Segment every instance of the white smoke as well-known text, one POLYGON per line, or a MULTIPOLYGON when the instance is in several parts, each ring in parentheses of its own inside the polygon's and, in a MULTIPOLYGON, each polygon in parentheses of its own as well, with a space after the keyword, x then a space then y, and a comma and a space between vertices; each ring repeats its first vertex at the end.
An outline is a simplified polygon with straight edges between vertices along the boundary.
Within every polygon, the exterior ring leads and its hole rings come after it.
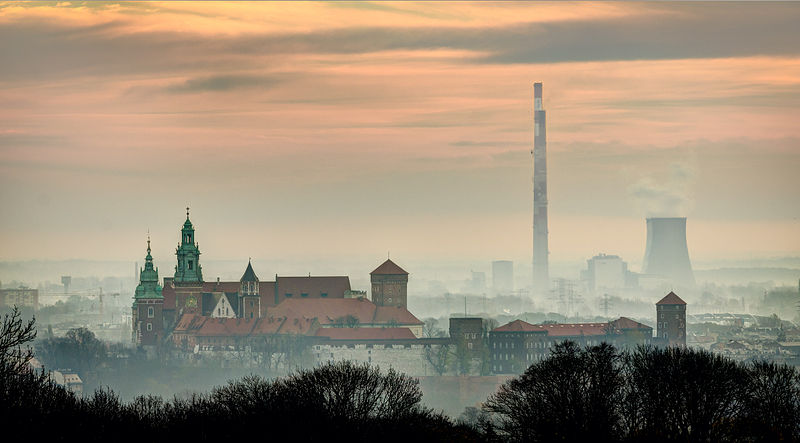
POLYGON ((670 165, 670 169, 666 177, 658 178, 647 176, 641 178, 627 189, 629 193, 644 212, 647 217, 665 217, 686 216, 693 206, 694 170, 686 164, 675 163, 670 165))

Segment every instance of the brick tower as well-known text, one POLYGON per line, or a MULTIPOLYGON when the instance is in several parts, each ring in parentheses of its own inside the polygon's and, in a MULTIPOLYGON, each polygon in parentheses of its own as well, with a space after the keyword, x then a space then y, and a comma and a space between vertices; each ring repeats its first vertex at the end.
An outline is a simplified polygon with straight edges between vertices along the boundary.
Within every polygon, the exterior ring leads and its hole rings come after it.
POLYGON ((407 293, 408 273, 388 258, 383 264, 370 273, 372 288, 372 301, 378 306, 394 306, 407 308, 407 293))
POLYGON ((154 268, 151 254, 150 241, 148 236, 147 247, 147 254, 144 268, 140 270, 140 282, 135 290, 134 301, 132 308, 133 341, 135 345, 147 346, 154 346, 162 339, 164 326, 162 313, 164 302, 164 298, 162 294, 162 288, 158 283, 158 269, 154 268))
POLYGON ((657 334, 660 340, 664 342, 667 346, 686 346, 686 303, 672 291, 656 303, 657 315, 657 334))

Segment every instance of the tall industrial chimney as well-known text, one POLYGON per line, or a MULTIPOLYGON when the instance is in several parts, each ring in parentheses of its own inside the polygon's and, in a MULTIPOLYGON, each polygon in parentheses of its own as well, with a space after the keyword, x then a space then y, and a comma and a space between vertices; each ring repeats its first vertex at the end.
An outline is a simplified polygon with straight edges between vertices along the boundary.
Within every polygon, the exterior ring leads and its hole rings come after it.
POLYGON ((686 235, 686 217, 673 217, 671 218, 647 218, 647 237, 646 250, 642 270, 644 274, 656 275, 670 279, 672 283, 686 287, 693 287, 695 282, 688 251, 686 235))
POLYGON ((534 147, 531 153, 533 157, 533 249, 532 264, 533 288, 534 294, 543 294, 549 291, 548 242, 547 192, 546 141, 546 112, 543 108, 542 101, 542 83, 538 82, 534 84, 534 103, 533 107, 534 121, 534 147))

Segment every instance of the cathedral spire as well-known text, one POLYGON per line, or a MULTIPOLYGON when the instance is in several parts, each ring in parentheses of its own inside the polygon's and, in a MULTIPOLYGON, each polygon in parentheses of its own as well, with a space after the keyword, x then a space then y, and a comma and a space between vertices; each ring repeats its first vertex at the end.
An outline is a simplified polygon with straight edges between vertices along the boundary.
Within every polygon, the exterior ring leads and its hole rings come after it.
POLYGON ((195 230, 189 216, 189 207, 187 206, 186 210, 187 218, 181 229, 181 241, 176 251, 177 260, 177 264, 175 268, 174 283, 202 283, 202 270, 199 261, 200 252, 195 237, 195 230))
POLYGON ((135 299, 146 298, 163 298, 161 294, 162 290, 161 286, 158 283, 158 270, 154 266, 151 251, 150 238, 148 234, 147 247, 147 254, 145 258, 145 266, 140 271, 140 281, 136 289, 135 294, 135 299))

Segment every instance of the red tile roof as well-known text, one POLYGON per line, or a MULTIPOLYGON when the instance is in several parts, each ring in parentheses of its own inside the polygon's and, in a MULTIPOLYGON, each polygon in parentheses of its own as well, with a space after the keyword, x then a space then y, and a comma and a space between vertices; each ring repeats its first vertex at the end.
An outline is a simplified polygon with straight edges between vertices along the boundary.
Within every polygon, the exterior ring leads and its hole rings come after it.
POLYGON ((315 319, 303 317, 298 317, 294 318, 286 318, 283 323, 279 331, 280 334, 309 335, 313 335, 313 332, 317 329, 319 324, 315 319))
POLYGON ((263 317, 259 319, 251 332, 252 335, 269 335, 278 333, 285 319, 282 317, 278 318, 274 317, 263 317))
POLYGON ((408 273, 399 266, 393 262, 389 258, 386 261, 373 271, 369 274, 392 275, 408 275, 408 273))
POLYGON ((343 298, 346 291, 351 289, 349 277, 345 276, 317 276, 295 277, 285 277, 277 277, 278 296, 282 299, 288 293, 295 297, 300 297, 304 292, 311 297, 320 297, 324 292, 328 298, 343 298))
POLYGON ((673 292, 669 292, 666 296, 656 303, 656 305, 686 305, 686 302, 684 301, 673 292))
POLYGON ((367 324, 372 322, 376 306, 366 299, 319 299, 293 299, 285 300, 273 308, 268 308, 268 315, 281 316, 289 318, 305 317, 310 318, 316 318, 321 325, 335 324, 336 319, 351 315, 357 318, 359 323, 367 324))
POLYGON ((176 326, 173 331, 175 333, 187 333, 197 331, 209 317, 206 317, 194 314, 183 314, 178 321, 176 326))
POLYGON ((225 318, 209 318, 207 317, 201 327, 196 331, 196 335, 201 336, 227 336, 249 336, 255 325, 257 319, 225 318))
POLYGON ((507 324, 494 329, 493 332, 515 332, 522 331, 526 332, 533 331, 537 331, 542 330, 531 324, 521 320, 515 320, 507 324))
POLYGON ((652 329, 652 328, 644 324, 625 317, 621 317, 618 319, 608 323, 616 330, 637 329, 652 329))
POLYGON ((318 337, 326 337, 333 340, 414 340, 418 338, 413 334, 409 328, 321 328, 314 334, 318 337))
POLYGON ((369 300, 362 298, 334 299, 285 299, 278 305, 267 310, 268 315, 290 318, 316 318, 321 326, 337 324, 337 319, 344 318, 351 315, 357 319, 359 324, 387 324, 394 323, 398 325, 417 325, 424 324, 405 308, 391 307, 378 307, 369 300))
POLYGON ((536 332, 541 331, 546 332, 548 336, 560 337, 571 336, 606 335, 609 328, 609 323, 591 323, 569 324, 550 324, 534 325, 520 320, 516 320, 493 330, 493 332, 536 332))
POLYGON ((409 311, 406 308, 393 306, 382 306, 376 307, 376 311, 374 316, 373 323, 391 323, 413 325, 411 324, 420 325, 425 324, 417 318, 409 311))

